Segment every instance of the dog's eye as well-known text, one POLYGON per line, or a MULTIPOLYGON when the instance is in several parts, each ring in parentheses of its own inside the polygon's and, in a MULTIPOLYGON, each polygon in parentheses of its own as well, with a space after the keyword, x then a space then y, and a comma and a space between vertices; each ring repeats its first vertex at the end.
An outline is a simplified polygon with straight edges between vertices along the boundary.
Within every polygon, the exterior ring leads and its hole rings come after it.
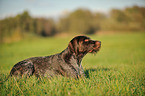
POLYGON ((84 42, 88 42, 90 40, 86 39, 85 38, 84 42))

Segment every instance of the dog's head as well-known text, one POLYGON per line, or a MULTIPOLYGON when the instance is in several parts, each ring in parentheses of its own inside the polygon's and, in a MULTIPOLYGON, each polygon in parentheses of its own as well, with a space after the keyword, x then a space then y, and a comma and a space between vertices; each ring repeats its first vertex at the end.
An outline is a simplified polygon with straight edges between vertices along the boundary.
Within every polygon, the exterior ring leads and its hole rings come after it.
POLYGON ((89 37, 85 36, 77 36, 73 38, 70 42, 68 46, 69 50, 77 55, 79 55, 81 53, 85 54, 88 53, 97 53, 97 51, 99 51, 101 47, 101 42, 96 40, 91 40, 89 37))

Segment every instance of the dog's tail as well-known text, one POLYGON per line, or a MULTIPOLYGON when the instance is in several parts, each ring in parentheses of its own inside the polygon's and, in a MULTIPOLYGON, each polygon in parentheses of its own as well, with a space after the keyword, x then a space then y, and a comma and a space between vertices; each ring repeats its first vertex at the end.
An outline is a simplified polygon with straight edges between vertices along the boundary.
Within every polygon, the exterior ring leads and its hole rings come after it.
POLYGON ((8 80, 11 75, 7 75, 9 76, 3 81, 0 81, 0 84, 2 84, 8 80))

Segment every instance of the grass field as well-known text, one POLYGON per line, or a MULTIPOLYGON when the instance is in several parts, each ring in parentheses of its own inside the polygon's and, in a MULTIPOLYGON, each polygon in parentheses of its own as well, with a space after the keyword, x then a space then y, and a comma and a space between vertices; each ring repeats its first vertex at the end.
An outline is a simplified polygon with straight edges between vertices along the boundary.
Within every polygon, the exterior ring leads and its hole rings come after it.
MULTIPOLYGON (((12 95, 12 96, 16 95, 33 96, 31 95, 40 96, 45 96, 43 95, 52 96, 69 96, 67 95, 76 96, 85 96, 108 95, 116 95, 116 96, 120 95, 133 96, 131 95, 138 96, 145 96, 145 34, 141 33, 130 33, 126 34, 122 34, 102 35, 91 35, 90 37, 93 39, 102 40, 102 47, 100 51, 95 55, 91 54, 87 54, 84 58, 82 64, 84 68, 87 77, 77 80, 71 78, 59 77, 55 77, 51 79, 46 78, 42 78, 42 81, 33 76, 27 79, 23 78, 17 81, 15 78, 9 78, 5 83, 0 85, 0 96, 12 95)), ((68 37, 39 38, 25 40, 18 42, 6 44, 0 44, 0 81, 5 79, 8 75, 10 71, 14 64, 21 60, 31 57, 40 56, 45 56, 61 52, 61 51, 67 47, 67 45, 73 36, 68 37)))

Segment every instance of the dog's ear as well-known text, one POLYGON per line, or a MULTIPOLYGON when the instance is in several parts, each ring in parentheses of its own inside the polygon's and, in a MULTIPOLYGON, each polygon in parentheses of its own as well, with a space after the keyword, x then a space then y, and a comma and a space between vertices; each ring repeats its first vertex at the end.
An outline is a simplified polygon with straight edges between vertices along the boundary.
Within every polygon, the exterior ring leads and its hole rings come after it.
POLYGON ((74 53, 74 50, 72 42, 69 42, 69 43, 68 47, 69 51, 74 53))
POLYGON ((78 53, 78 46, 79 48, 78 43, 76 39, 74 39, 71 41, 70 42, 68 46, 69 50, 77 55, 78 53))

